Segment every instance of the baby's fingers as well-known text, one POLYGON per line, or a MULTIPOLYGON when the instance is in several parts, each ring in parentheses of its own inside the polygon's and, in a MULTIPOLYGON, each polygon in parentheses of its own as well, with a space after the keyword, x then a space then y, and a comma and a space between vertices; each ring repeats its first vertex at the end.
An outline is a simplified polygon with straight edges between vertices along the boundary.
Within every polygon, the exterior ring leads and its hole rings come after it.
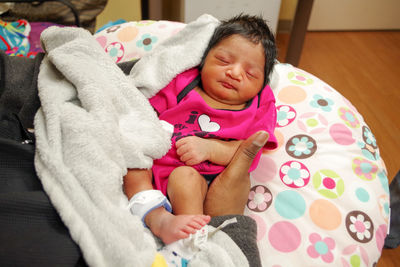
POLYGON ((201 160, 197 159, 193 154, 193 153, 188 152, 181 155, 180 156, 180 160, 186 164, 186 165, 191 166, 195 165, 201 162, 201 160))
POLYGON ((179 147, 184 146, 184 145, 189 143, 190 141, 192 136, 188 136, 186 137, 181 138, 177 141, 176 142, 176 147, 179 147))
POLYGON ((189 152, 190 151, 190 147, 184 143, 176 143, 176 147, 177 149, 176 151, 179 156, 183 156, 184 154, 189 152))

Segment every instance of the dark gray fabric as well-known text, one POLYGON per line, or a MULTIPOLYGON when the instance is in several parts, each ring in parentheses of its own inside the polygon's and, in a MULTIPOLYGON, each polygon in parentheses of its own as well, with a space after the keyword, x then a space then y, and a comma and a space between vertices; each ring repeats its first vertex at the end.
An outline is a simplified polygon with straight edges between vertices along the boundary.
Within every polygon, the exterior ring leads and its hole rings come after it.
POLYGON ((221 230, 230 236, 231 239, 235 242, 245 255, 251 267, 261 267, 260 255, 257 244, 257 226, 255 221, 251 218, 247 216, 239 215, 229 215, 225 216, 212 217, 210 225, 217 227, 225 221, 234 217, 237 219, 237 223, 231 224, 226 226, 221 230))
POLYGON ((0 245, 0 266, 86 266, 78 246, 72 240, 67 229, 62 222, 59 216, 48 199, 36 174, 33 161, 35 148, 30 134, 24 131, 20 122, 17 117, 8 113, 0 113, 1 118, 0 125, 0 245), (7 138, 13 133, 13 138, 7 138))
POLYGON ((387 248, 397 248, 400 244, 400 170, 392 181, 389 186, 390 196, 390 206, 391 210, 390 225, 390 231, 385 240, 384 247, 387 248))
POLYGON ((125 62, 119 63, 117 64, 123 72, 127 75, 129 75, 130 72, 132 68, 139 60, 140 59, 136 59, 136 60, 125 62))

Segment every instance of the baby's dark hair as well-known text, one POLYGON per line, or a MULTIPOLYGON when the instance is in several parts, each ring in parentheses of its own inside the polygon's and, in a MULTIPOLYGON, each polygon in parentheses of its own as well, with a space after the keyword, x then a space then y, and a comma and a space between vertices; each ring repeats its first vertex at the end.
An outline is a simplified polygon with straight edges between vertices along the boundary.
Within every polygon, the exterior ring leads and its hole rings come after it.
POLYGON ((265 55, 264 78, 264 86, 269 83, 269 76, 272 70, 277 55, 277 51, 275 43, 275 39, 264 19, 260 16, 253 16, 241 14, 223 22, 218 26, 217 26, 203 55, 200 65, 200 70, 202 69, 206 57, 211 49, 224 39, 235 34, 237 34, 247 39, 256 44, 261 43, 263 47, 265 55))

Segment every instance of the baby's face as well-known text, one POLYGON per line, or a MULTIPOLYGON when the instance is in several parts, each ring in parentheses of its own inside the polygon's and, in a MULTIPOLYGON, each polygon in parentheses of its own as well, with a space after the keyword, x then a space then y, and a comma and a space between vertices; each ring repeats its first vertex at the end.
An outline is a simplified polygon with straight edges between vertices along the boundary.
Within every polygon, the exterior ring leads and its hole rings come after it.
POLYGON ((230 105, 242 105, 255 96, 262 88, 264 81, 264 73, 265 57, 264 50, 261 43, 255 44, 240 35, 235 34, 223 40, 210 50, 206 58, 201 74, 203 89, 211 98, 222 103, 230 105))

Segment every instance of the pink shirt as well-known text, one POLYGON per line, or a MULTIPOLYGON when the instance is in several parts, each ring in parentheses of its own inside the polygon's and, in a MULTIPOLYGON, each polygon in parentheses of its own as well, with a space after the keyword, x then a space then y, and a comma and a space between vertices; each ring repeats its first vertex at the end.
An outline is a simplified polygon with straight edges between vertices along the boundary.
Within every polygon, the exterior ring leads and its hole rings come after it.
MULTIPOLYGON (((273 149, 277 147, 277 141, 274 135, 274 130, 276 123, 276 115, 275 98, 269 86, 267 86, 241 110, 228 110, 216 109, 209 107, 203 99, 194 89, 200 83, 200 77, 198 69, 194 68, 184 72, 175 77, 171 82, 156 95, 149 100, 151 104, 159 114, 159 118, 168 122, 174 126, 174 132, 172 138, 172 147, 165 156, 160 159, 154 161, 152 171, 153 171, 155 187, 160 190, 165 194, 167 189, 168 177, 172 170, 179 166, 184 166, 185 164, 179 160, 176 150, 175 142, 183 137, 195 135, 204 138, 214 138, 228 141, 233 140, 242 140, 246 139, 254 133, 260 130, 264 130, 268 132, 270 137, 265 147, 267 149, 273 149)), ((218 174, 226 167, 206 161, 191 167, 193 167, 202 174, 218 174)), ((254 160, 250 170, 251 171, 255 169, 259 161, 262 151, 260 151, 254 160)))

